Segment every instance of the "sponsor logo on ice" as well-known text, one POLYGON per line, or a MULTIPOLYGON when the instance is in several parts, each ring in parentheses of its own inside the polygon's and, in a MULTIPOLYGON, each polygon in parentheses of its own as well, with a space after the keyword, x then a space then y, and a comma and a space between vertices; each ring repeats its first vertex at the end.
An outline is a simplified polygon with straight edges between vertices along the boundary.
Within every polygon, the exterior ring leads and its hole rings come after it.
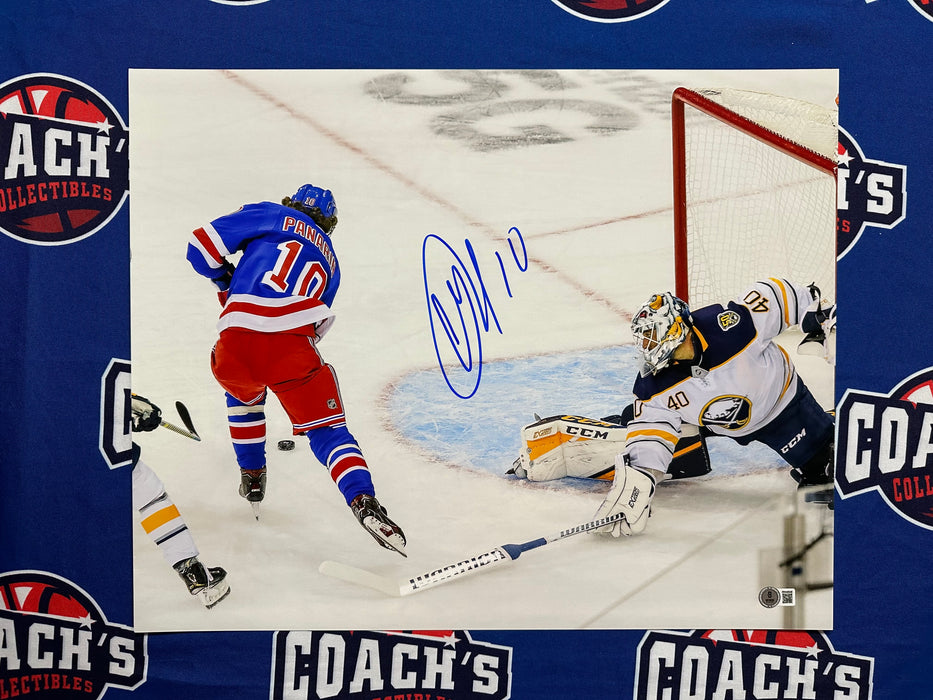
POLYGON ((128 131, 119 114, 102 95, 87 85, 68 77, 52 74, 32 74, 15 78, 0 85, 0 232, 21 241, 39 245, 63 245, 88 237, 105 226, 120 208, 128 192, 128 131))

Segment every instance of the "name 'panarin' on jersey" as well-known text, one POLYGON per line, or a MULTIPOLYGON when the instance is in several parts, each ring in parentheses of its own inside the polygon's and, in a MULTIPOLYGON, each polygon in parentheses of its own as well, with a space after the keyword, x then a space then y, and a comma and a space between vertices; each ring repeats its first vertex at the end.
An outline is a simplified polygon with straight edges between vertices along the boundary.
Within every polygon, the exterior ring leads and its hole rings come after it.
POLYGON ((755 432, 779 414, 793 398, 798 380, 795 368, 785 350, 771 340, 780 333, 801 322, 811 300, 807 286, 795 286, 785 280, 771 279, 752 285, 740 298, 725 305, 713 304, 692 312, 693 328, 701 354, 694 361, 674 363, 657 374, 640 376, 635 380, 635 419, 629 423, 625 451, 632 463, 664 471, 679 438, 681 423, 703 426, 717 434, 739 437, 755 432))
POLYGON ((198 273, 210 279, 218 278, 227 256, 241 252, 217 329, 240 328, 263 332, 291 332, 322 337, 334 320, 331 306, 340 282, 340 270, 330 239, 308 216, 294 209, 270 201, 245 205, 235 212, 218 218, 194 231, 189 240, 187 259, 198 273))

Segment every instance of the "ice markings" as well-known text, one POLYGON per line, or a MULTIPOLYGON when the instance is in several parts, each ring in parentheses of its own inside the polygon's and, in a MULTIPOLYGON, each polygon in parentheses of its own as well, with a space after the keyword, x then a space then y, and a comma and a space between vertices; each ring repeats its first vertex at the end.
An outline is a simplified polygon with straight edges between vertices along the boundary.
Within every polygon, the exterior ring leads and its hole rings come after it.
MULTIPOLYGON (((483 335, 494 327, 499 334, 503 333, 473 245, 469 239, 464 240, 466 260, 441 236, 429 233, 423 240, 422 255, 424 287, 432 339, 441 372, 451 392, 463 399, 468 399, 476 393, 481 382, 483 361, 483 335)), ((522 273, 528 270, 528 256, 524 240, 518 228, 513 227, 508 231, 507 240, 511 258, 508 262, 508 270, 501 254, 496 250, 495 257, 508 297, 513 297, 508 271, 522 273)))

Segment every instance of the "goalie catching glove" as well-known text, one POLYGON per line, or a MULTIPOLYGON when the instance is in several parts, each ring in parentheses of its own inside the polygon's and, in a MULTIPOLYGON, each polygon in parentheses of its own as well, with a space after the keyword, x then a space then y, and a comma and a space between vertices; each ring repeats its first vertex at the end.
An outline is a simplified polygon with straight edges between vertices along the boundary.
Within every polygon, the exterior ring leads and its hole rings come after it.
POLYGON ((594 520, 610 517, 618 513, 623 513, 625 519, 608 524, 594 530, 596 534, 618 537, 622 535, 629 536, 643 532, 650 516, 650 505, 656 489, 656 481, 649 471, 626 464, 624 456, 620 455, 617 459, 616 468, 616 476, 612 487, 594 516, 594 520))

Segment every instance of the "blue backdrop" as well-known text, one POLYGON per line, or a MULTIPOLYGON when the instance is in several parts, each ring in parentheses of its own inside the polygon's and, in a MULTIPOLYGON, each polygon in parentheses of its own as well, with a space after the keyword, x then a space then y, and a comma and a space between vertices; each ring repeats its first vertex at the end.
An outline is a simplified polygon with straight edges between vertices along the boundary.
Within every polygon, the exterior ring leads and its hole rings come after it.
MULTIPOLYGON (((403 634, 419 650, 409 669, 419 680, 393 686, 387 670, 397 658, 397 638, 374 636, 372 659, 382 659, 385 682, 356 688, 340 679, 339 657, 352 672, 358 641, 346 632, 303 640, 277 632, 134 635, 132 629, 131 507, 128 469, 109 470, 100 450, 101 375, 111 358, 129 358, 129 212, 122 198, 129 179, 116 171, 83 179, 76 163, 63 163, 100 132, 87 126, 83 104, 59 104, 52 120, 24 119, 8 106, 61 75, 75 86, 75 99, 109 116, 110 136, 129 128, 128 70, 132 68, 839 68, 841 124, 868 159, 901 166, 908 178, 903 220, 889 228, 869 224, 838 266, 838 290, 845 302, 839 335, 837 388, 886 395, 914 373, 933 365, 926 343, 933 327, 925 281, 933 265, 926 249, 932 212, 929 120, 931 19, 924 0, 792 0, 776 3, 680 0, 644 4, 653 11, 637 15, 642 0, 568 2, 574 12, 552 0, 391 3, 312 3, 296 0, 243 3, 206 0, 33 0, 0 7, 0 172, 0 229, 0 239, 0 697, 83 697, 186 698, 345 697, 356 698, 579 697, 702 698, 782 697, 925 699, 933 697, 928 662, 932 655, 933 532, 872 493, 841 499, 836 511, 835 630, 811 636, 818 651, 801 660, 783 649, 801 646, 799 638, 771 637, 763 642, 773 656, 728 655, 728 645, 708 645, 700 635, 662 644, 645 631, 456 633, 466 639, 448 646, 403 634), (432 683, 424 660, 451 647, 497 661, 448 687, 432 683), (101 185, 95 192, 29 186, 31 162, 55 180, 101 185), (681 682, 691 665, 683 657, 708 659, 706 685, 681 682), (820 665, 813 685, 795 685, 794 669, 806 669, 807 657, 820 665), (59 245, 33 240, 39 230, 66 237, 72 229, 76 240, 59 245), (41 155, 57 137, 59 161, 49 164, 41 155), (625 21, 596 21, 585 13, 602 7, 602 19, 625 16, 625 21), (107 222, 81 224, 91 209, 107 222), (83 624, 74 609, 85 610, 96 622, 83 624)), ((113 138, 113 163, 125 154, 113 138)), ((912 474, 925 477, 928 467, 921 463, 912 474)))

